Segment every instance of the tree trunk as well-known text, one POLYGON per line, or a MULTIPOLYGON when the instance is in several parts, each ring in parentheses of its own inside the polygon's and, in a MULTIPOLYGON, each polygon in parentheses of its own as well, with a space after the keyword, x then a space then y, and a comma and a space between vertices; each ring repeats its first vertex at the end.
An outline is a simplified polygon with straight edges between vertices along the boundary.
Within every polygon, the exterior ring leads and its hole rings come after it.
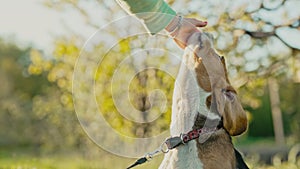
POLYGON ((283 125, 282 118, 282 113, 280 107, 280 101, 278 84, 276 79, 274 78, 269 78, 268 81, 269 92, 271 109, 272 113, 273 123, 275 138, 276 144, 280 145, 284 145, 285 141, 283 125))

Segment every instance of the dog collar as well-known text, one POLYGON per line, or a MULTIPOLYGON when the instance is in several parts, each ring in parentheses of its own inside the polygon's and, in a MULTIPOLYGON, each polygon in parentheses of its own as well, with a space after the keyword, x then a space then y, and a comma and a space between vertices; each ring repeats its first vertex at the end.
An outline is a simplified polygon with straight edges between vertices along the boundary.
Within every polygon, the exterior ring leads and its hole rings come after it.
POLYGON ((126 169, 128 169, 132 168, 136 166, 144 163, 151 160, 154 156, 160 153, 168 153, 170 149, 171 150, 181 145, 181 144, 185 144, 189 142, 200 137, 201 135, 215 132, 216 131, 222 127, 218 126, 217 127, 211 128, 206 128, 194 129, 185 134, 180 134, 180 136, 171 137, 165 140, 159 148, 152 152, 147 153, 145 156, 139 159, 133 164, 126 169))
POLYGON ((166 138, 165 144, 167 145, 168 149, 169 150, 173 149, 177 147, 182 144, 186 144, 188 142, 198 138, 202 135, 207 133, 211 133, 214 132, 220 128, 216 127, 214 128, 204 128, 196 129, 192 130, 185 134, 180 134, 180 136, 171 137, 167 139, 166 138))

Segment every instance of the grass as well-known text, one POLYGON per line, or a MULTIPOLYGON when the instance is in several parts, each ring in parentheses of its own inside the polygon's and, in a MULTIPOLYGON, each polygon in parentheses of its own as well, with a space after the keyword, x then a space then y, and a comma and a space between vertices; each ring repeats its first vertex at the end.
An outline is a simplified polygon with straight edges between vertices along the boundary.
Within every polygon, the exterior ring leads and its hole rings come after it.
MULTIPOLYGON (((125 158, 119 157, 103 151, 100 151, 96 156, 90 157, 86 157, 88 156, 74 151, 72 152, 63 152, 52 154, 41 154, 37 152, 31 148, 6 148, 0 147, 0 169, 124 169, 133 163, 136 159, 125 158)), ((158 168, 163 156, 158 156, 150 162, 144 164, 135 168, 136 169, 149 169, 158 168)))
MULTIPOLYGON (((108 153, 101 150, 98 154, 93 156, 87 157, 87 156, 74 151, 72 152, 67 152, 51 154, 41 154, 30 148, 6 148, 0 147, 0 169, 124 169, 133 163, 137 159, 132 159, 119 157, 108 153)), ((296 163, 286 162, 281 162, 280 159, 275 159, 273 165, 266 165, 260 162, 253 157, 248 157, 246 160, 250 168, 257 169, 300 169, 300 159, 297 160, 296 163)), ((135 169, 154 169, 158 167, 163 157, 162 155, 155 157, 152 161, 136 167, 135 169)))

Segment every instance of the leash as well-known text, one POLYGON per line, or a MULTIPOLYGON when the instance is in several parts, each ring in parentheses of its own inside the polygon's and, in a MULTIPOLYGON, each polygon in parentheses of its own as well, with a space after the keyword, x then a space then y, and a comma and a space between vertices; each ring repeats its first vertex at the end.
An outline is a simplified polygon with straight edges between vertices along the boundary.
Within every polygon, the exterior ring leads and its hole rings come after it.
POLYGON ((152 152, 146 153, 146 155, 144 157, 140 158, 133 164, 126 169, 128 169, 132 168, 136 166, 144 163, 148 161, 152 160, 153 157, 161 153, 167 154, 165 153, 167 153, 171 150, 181 145, 183 145, 195 139, 199 138, 201 134, 203 134, 213 132, 217 130, 219 128, 217 127, 213 128, 204 128, 196 129, 192 130, 185 134, 180 134, 180 136, 171 137, 166 139, 161 145, 160 147, 152 152))

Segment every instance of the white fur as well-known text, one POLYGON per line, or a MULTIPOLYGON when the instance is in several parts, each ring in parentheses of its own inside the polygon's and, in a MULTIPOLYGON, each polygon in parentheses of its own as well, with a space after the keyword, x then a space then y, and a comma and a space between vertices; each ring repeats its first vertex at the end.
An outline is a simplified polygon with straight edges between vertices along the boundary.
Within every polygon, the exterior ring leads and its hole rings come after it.
MULTIPOLYGON (((209 118, 213 119, 220 118, 219 116, 208 113, 208 110, 205 104, 206 102, 206 98, 211 94, 207 92, 200 88, 196 79, 196 76, 194 68, 194 60, 192 50, 186 49, 175 84, 173 96, 172 115, 170 130, 171 132, 171 136, 177 136, 182 133, 186 133, 192 129, 197 114, 200 113, 207 115, 209 114, 209 118)), ((198 154, 195 140, 189 142, 185 145, 172 150, 166 154, 162 163, 159 168, 160 169, 202 169, 203 165, 198 157, 198 154)))

